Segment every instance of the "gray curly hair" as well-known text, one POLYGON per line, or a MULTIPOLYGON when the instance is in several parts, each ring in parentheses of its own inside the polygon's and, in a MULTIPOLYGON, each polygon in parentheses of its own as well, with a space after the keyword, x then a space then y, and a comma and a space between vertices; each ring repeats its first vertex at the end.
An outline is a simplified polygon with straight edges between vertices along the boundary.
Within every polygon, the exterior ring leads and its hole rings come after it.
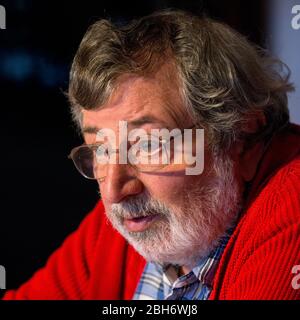
POLYGON ((118 26, 105 19, 95 23, 89 28, 80 45, 72 64, 68 94, 73 119, 80 129, 82 124, 82 109, 90 110, 100 108, 110 96, 115 88, 118 77, 124 74, 132 74, 145 76, 158 69, 162 62, 172 59, 177 70, 183 104, 195 123, 205 129, 210 144, 223 150, 228 148, 238 139, 252 138, 256 141, 263 140, 287 125, 289 121, 289 113, 287 105, 287 92, 294 89, 289 82, 289 70, 283 63, 270 57, 264 50, 253 45, 243 36, 224 24, 205 17, 198 17, 188 13, 176 10, 166 10, 135 20, 124 26, 118 26), (245 132, 247 121, 259 114, 264 114, 266 121, 256 132, 250 135, 245 132))

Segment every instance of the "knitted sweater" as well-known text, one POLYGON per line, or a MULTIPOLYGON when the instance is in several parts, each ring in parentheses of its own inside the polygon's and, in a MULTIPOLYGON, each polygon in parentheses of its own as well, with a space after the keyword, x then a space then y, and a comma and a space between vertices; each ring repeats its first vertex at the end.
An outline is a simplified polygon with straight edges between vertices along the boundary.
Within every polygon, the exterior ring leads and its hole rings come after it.
MULTIPOLYGON (((300 284, 292 270, 295 265, 300 265, 300 126, 290 125, 288 129, 275 135, 267 151, 261 161, 251 186, 243 213, 231 238, 225 249, 217 270, 210 299, 300 299, 300 291, 292 282, 300 284)), ((100 200, 95 208, 85 218, 77 230, 68 236, 60 248, 51 255, 46 265, 35 273, 32 278, 16 290, 7 291, 3 299, 131 299, 134 293, 146 262, 110 224, 106 218, 103 204, 100 200)))

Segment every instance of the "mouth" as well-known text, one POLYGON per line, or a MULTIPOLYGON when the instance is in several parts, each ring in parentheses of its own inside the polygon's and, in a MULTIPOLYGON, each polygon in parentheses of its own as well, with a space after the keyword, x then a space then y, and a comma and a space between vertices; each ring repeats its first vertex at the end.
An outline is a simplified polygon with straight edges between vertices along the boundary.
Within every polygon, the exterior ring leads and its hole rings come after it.
POLYGON ((155 221, 159 218, 159 215, 157 214, 152 214, 154 215, 138 217, 136 218, 124 219, 124 225, 129 232, 140 232, 144 231, 155 221))

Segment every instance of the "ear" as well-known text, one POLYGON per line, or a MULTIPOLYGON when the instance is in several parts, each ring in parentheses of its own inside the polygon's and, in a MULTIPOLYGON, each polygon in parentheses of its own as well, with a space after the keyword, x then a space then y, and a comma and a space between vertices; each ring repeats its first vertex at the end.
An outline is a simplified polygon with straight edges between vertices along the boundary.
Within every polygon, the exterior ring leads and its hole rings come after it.
POLYGON ((248 149, 240 155, 239 164, 239 166, 240 174, 244 181, 251 181, 254 177, 257 170, 258 164, 261 158, 263 152, 264 146, 263 142, 258 142, 260 143, 257 143, 252 147, 248 149))
MULTIPOLYGON (((239 165, 239 173, 241 177, 244 181, 251 181, 254 177, 256 173, 259 162, 263 153, 264 147, 264 143, 263 141, 252 144, 248 143, 244 141, 242 142, 238 142, 234 148, 233 152, 235 153, 235 157, 239 165)), ((266 124, 266 119, 263 113, 259 113, 254 117, 249 120, 246 125, 244 132, 247 133, 255 133, 266 124)))

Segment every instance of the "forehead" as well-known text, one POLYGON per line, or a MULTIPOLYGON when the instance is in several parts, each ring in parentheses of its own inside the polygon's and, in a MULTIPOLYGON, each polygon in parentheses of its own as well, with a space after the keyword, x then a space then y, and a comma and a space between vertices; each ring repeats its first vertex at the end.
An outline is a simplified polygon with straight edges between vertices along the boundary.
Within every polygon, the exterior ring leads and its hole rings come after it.
POLYGON ((142 77, 131 75, 125 75, 119 78, 117 84, 116 88, 110 98, 106 103, 95 110, 83 110, 83 128, 91 127, 100 128, 117 128, 119 121, 123 120, 129 122, 140 119, 151 119, 158 124, 170 127, 178 127, 184 125, 184 122, 187 117, 187 113, 183 105, 179 92, 176 77, 172 77, 170 71, 163 68, 152 77, 142 77))

